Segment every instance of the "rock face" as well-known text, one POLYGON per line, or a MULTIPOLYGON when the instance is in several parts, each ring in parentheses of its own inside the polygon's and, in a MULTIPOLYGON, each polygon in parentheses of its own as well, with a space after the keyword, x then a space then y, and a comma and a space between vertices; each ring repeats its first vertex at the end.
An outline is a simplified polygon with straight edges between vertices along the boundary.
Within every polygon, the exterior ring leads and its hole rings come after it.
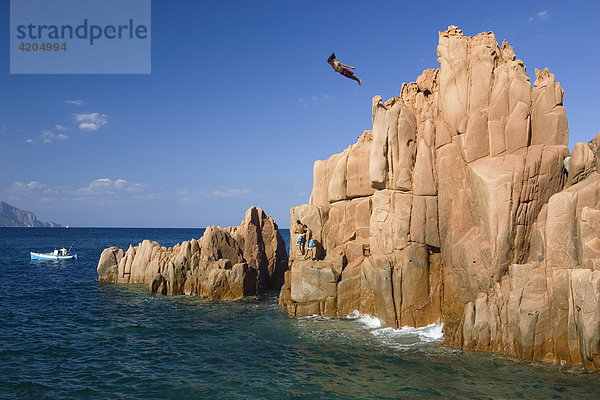
POLYGON ((0 201, 0 227, 42 227, 47 228, 60 227, 60 225, 52 222, 43 222, 38 220, 35 214, 18 208, 2 201, 0 201))
POLYGON ((570 156, 568 148, 568 128, 561 86, 547 69, 537 70, 533 88, 522 64, 506 41, 499 46, 493 32, 466 37, 454 25, 439 34, 438 57, 440 68, 425 70, 415 83, 403 84, 399 95, 384 102, 378 95, 373 100, 373 129, 364 132, 355 145, 314 165, 314 184, 309 203, 291 209, 292 227, 298 218, 312 230, 320 248, 319 261, 304 261, 295 245, 290 250, 290 265, 279 300, 290 316, 312 315, 343 316, 356 309, 377 316, 387 327, 418 326, 444 322, 445 343, 458 348, 501 353, 521 358, 584 366, 590 370, 600 369, 600 174, 595 170, 600 156, 600 134, 588 144, 578 143, 570 156))
POLYGON ((287 254, 284 242, 273 219, 260 208, 253 207, 248 210, 240 226, 225 228, 214 226, 207 227, 202 237, 181 243, 170 248, 162 247, 156 242, 145 240, 137 246, 130 246, 126 251, 116 247, 107 248, 102 252, 97 269, 100 282, 139 284, 146 284, 151 292, 169 295, 197 295, 213 300, 237 299, 258 294, 268 289, 279 289, 283 281, 283 275, 287 268, 287 254))

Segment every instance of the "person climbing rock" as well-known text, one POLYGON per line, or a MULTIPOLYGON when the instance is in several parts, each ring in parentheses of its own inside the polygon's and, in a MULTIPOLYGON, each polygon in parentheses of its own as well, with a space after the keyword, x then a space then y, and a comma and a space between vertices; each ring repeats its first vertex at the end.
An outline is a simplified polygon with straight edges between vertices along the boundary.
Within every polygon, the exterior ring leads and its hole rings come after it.
POLYGON ((306 240, 306 232, 305 227, 301 222, 300 220, 297 220, 296 227, 294 233, 298 234, 297 241, 296 239, 296 244, 302 255, 305 253, 304 248, 306 240))
POLYGON ((334 61, 336 57, 335 53, 332 53, 329 57, 327 61, 332 67, 335 71, 348 78, 357 81, 359 85, 362 85, 362 81, 358 77, 354 76, 354 72, 349 69, 355 70, 355 67, 344 64, 338 61, 334 61))
POLYGON ((304 226, 306 233, 306 238, 307 242, 306 253, 304 259, 305 260, 313 260, 314 258, 314 240, 312 232, 305 224, 304 226))

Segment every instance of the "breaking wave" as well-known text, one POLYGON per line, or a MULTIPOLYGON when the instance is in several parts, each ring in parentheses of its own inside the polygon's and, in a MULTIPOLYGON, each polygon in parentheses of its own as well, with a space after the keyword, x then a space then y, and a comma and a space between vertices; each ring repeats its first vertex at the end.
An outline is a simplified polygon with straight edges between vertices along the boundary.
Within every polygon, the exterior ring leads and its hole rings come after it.
POLYGON ((386 327, 382 328, 380 320, 376 317, 365 314, 361 314, 357 309, 346 316, 347 319, 354 320, 358 322, 365 328, 375 337, 377 341, 386 346, 401 349, 405 349, 417 345, 432 343, 440 343, 443 339, 443 324, 431 324, 424 327, 418 327, 418 328, 407 326, 397 329, 386 327))
POLYGON ((362 314, 357 310, 355 310, 346 316, 347 319, 356 320, 362 324, 367 328, 373 329, 377 328, 381 328, 381 321, 376 317, 366 314, 362 314))
POLYGON ((375 336, 379 337, 384 336, 402 338, 411 338, 418 339, 423 342, 439 342, 443 340, 443 324, 431 324, 424 327, 414 328, 416 327, 405 326, 399 329, 385 328, 377 329, 371 332, 375 336))

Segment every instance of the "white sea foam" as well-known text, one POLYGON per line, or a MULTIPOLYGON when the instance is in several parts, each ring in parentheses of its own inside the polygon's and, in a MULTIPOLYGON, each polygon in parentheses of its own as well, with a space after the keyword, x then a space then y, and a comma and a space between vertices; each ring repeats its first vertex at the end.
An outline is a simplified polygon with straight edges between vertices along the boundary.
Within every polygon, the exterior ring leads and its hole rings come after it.
POLYGON ((387 328, 376 329, 371 332, 374 336, 383 338, 394 339, 417 339, 422 342, 439 342, 443 340, 443 324, 431 324, 424 327, 414 328, 416 327, 405 326, 399 329, 387 328))
POLYGON ((316 314, 312 314, 314 315, 305 316, 297 318, 300 320, 310 320, 325 321, 332 320, 332 317, 326 317, 316 314))
POLYGON ((348 314, 346 318, 356 320, 362 324, 366 327, 370 329, 381 328, 381 321, 376 317, 366 314, 362 314, 357 310, 355 310, 349 314, 348 314))

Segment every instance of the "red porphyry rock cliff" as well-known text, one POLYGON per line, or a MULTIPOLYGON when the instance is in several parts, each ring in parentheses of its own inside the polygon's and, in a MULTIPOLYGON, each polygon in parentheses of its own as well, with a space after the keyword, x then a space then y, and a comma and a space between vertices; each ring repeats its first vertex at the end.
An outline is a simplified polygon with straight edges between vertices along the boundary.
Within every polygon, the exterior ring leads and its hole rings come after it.
POLYGON ((292 232, 289 267, 279 301, 291 316, 313 315, 344 316, 354 310, 377 316, 386 326, 395 327, 444 323, 445 343, 456 348, 496 352, 520 358, 583 366, 591 370, 600 369, 600 175, 596 170, 600 153, 600 134, 588 144, 578 143, 569 155, 567 118, 563 104, 564 92, 549 69, 537 70, 533 88, 524 66, 506 41, 500 47, 492 31, 470 37, 454 26, 439 34, 438 57, 440 68, 425 70, 415 83, 403 84, 399 95, 384 102, 379 95, 373 98, 373 128, 361 134, 357 143, 324 161, 315 161, 312 193, 309 203, 291 209, 292 232), (293 227, 298 219, 309 226, 317 242, 319 261, 304 261, 294 243, 293 227))

